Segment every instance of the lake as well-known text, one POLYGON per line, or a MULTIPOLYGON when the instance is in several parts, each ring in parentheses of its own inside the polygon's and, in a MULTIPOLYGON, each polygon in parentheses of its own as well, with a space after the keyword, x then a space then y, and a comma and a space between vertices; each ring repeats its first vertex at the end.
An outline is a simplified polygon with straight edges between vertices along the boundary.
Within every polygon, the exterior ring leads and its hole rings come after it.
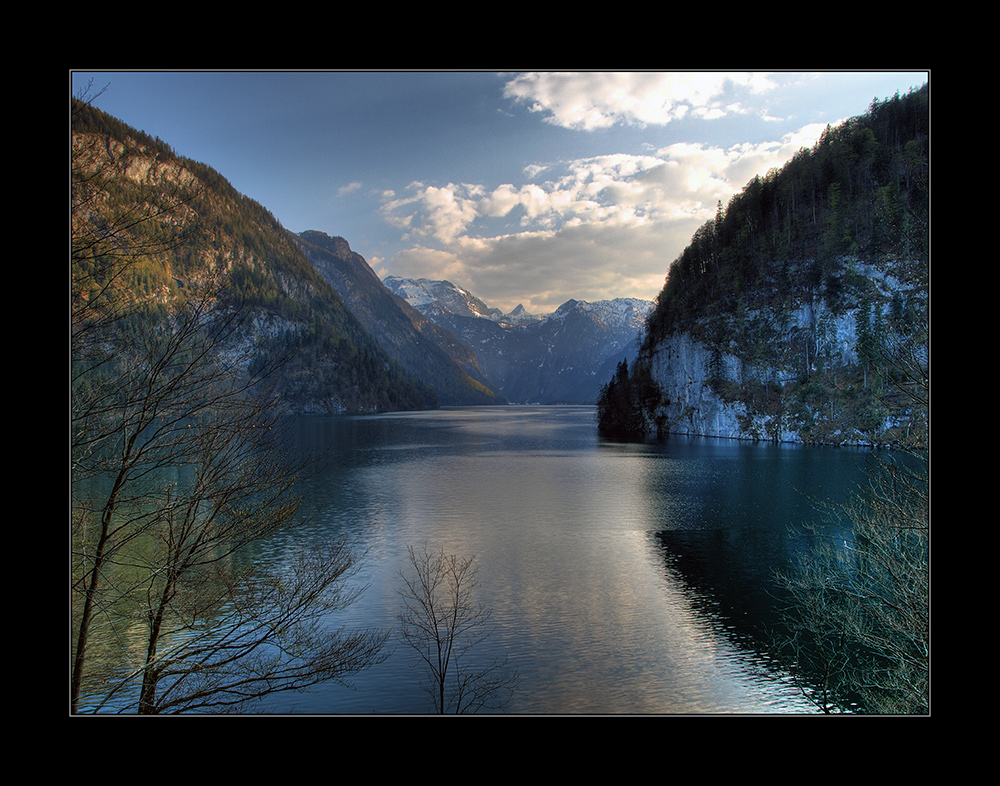
MULTIPOLYGON (((477 559, 480 584, 478 599, 492 609, 497 630, 478 652, 484 659, 507 655, 520 672, 520 686, 506 712, 516 714, 730 714, 811 713, 815 711, 769 653, 768 630, 776 623, 773 572, 785 568, 798 545, 788 527, 817 516, 814 500, 843 501, 864 478, 864 450, 750 443, 706 438, 672 437, 656 445, 608 442, 597 435, 593 407, 504 406, 362 416, 309 416, 298 420, 296 437, 302 450, 325 454, 315 473, 304 484, 303 525, 263 545, 261 553, 325 539, 345 539, 364 557, 354 583, 367 587, 360 599, 330 622, 338 626, 396 628, 401 570, 407 566, 407 546, 427 547, 477 559)), ((269 699, 260 710, 267 713, 355 714, 419 714, 432 710, 410 651, 396 642, 388 660, 352 679, 353 689, 335 685, 269 699)))

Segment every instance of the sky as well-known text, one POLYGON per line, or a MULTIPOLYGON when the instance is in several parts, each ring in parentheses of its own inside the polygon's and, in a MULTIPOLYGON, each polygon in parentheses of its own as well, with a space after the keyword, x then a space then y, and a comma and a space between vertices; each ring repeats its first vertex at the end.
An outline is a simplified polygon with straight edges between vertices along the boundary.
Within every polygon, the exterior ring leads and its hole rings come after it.
POLYGON ((696 230, 756 176, 783 165, 801 148, 812 146, 826 127, 866 112, 872 103, 929 83, 929 71, 590 71, 568 72, 401 71, 70 71, 71 91, 77 96, 89 86, 96 107, 170 145, 177 154, 213 167, 241 193, 261 203, 290 231, 318 230, 344 239, 380 275, 449 280, 506 312, 521 304, 531 313, 549 313, 569 299, 592 301, 621 297, 656 298, 671 262, 681 254, 696 230))

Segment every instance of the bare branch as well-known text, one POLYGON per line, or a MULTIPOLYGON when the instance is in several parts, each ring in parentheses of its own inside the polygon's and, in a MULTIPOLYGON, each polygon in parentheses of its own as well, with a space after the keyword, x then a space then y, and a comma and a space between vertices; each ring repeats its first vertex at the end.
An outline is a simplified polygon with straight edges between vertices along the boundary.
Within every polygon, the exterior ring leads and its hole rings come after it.
POLYGON ((477 566, 473 559, 424 549, 418 553, 411 545, 408 550, 411 573, 401 573, 403 610, 399 614, 401 640, 416 652, 424 665, 427 681, 421 686, 430 694, 436 713, 474 713, 482 709, 503 709, 509 702, 519 682, 519 675, 506 659, 494 661, 484 666, 475 664, 474 649, 492 634, 491 611, 475 600, 477 566))

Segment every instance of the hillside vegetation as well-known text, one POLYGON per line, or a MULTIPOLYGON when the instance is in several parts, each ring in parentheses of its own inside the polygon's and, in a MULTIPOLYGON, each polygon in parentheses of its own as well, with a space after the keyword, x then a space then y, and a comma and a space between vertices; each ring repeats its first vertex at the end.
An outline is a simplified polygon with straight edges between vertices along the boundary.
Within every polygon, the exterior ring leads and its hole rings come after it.
POLYGON ((826 131, 812 149, 803 149, 783 167, 756 178, 696 232, 688 246, 669 268, 666 281, 647 323, 641 354, 632 369, 621 368, 605 387, 598 407, 602 431, 623 437, 677 431, 683 423, 700 423, 697 408, 706 400, 677 379, 679 340, 690 342, 704 371, 703 387, 710 388, 715 421, 738 420, 733 436, 813 442, 913 442, 925 439, 929 252, 929 120, 927 86, 906 95, 873 101, 867 113, 826 131))
POLYGON ((433 388, 442 405, 480 405, 506 403, 505 399, 494 391, 480 369, 472 352, 451 333, 440 328, 391 292, 362 257, 352 250, 345 239, 331 237, 319 231, 309 230, 299 234, 297 239, 300 249, 313 266, 341 297, 352 313, 379 344, 408 374, 433 388))
POLYGON ((359 411, 428 406, 434 395, 401 373, 348 312, 334 291, 314 271, 272 216, 206 167, 176 156, 168 147, 78 102, 73 107, 71 193, 71 637, 70 712, 205 713, 252 709, 265 696, 344 678, 381 660, 385 635, 368 631, 332 631, 318 622, 354 598, 346 585, 357 559, 343 543, 332 542, 285 550, 279 565, 247 559, 249 548, 299 523, 299 481, 313 458, 290 448, 287 411, 359 411))
POLYGON ((218 307, 236 309, 253 316, 233 339, 257 367, 285 358, 278 387, 286 408, 301 412, 361 412, 433 408, 439 403, 433 389, 407 375, 371 337, 305 257, 294 239, 262 205, 238 193, 220 174, 205 165, 176 155, 168 145, 132 128, 85 103, 75 100, 72 113, 73 239, 72 270, 74 311, 79 314, 112 286, 134 303, 176 303, 211 285, 217 289, 218 307))

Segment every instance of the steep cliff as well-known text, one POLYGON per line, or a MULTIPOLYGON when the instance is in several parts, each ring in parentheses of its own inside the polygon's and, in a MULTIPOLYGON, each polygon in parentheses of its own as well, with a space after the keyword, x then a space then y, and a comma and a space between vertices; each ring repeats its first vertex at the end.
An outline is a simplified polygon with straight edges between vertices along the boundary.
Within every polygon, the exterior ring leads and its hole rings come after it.
POLYGON ((835 313, 823 302, 804 304, 785 315, 787 321, 771 336, 774 345, 795 356, 790 362, 759 361, 731 346, 729 352, 684 332, 675 332, 647 346, 641 356, 660 393, 659 401, 647 412, 648 430, 666 433, 787 442, 867 445, 909 442, 927 428, 927 412, 915 399, 899 395, 895 385, 906 368, 926 369, 926 344, 907 333, 884 334, 885 345, 904 350, 896 356, 897 367, 869 365, 863 357, 864 331, 858 331, 866 318, 886 324, 890 314, 884 309, 877 321, 860 306, 835 313))
POLYGON ((828 131, 812 150, 803 150, 781 170, 753 180, 694 235, 690 245, 669 268, 666 283, 647 322, 642 348, 631 370, 621 370, 604 388, 598 402, 602 432, 639 439, 652 434, 684 434, 745 439, 838 444, 927 444, 927 419, 929 299, 929 128, 927 86, 906 96, 873 103, 869 113, 828 131))

